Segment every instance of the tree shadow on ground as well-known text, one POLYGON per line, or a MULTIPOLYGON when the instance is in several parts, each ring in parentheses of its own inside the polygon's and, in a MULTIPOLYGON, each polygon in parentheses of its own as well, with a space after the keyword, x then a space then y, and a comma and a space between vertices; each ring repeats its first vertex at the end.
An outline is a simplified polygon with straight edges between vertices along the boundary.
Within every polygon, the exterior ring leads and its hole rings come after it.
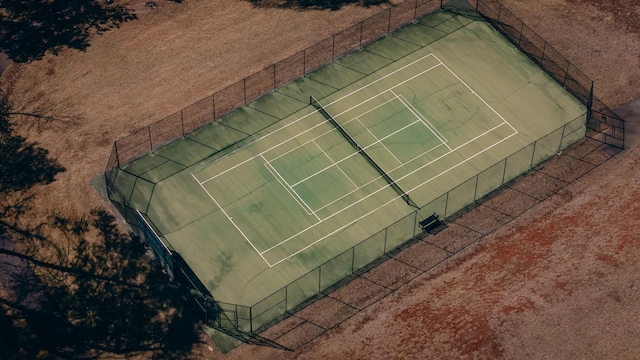
POLYGON ((290 8, 300 10, 324 10, 328 9, 334 11, 341 9, 344 6, 353 4, 365 7, 374 6, 384 4, 388 4, 390 0, 248 0, 254 7, 263 8, 290 8))
POLYGON ((56 54, 65 47, 84 50, 89 46, 89 36, 93 33, 101 34, 128 21, 136 19, 136 15, 128 9, 122 6, 102 3, 95 0, 34 0, 26 3, 22 0, 3 0, 1 6, 3 16, 0 16, 0 51, 4 52, 10 59, 16 62, 25 62, 42 58, 48 52, 56 54))
POLYGON ((185 358, 200 341, 199 333, 200 321, 191 310, 188 299, 189 290, 172 282, 167 274, 157 270, 149 261, 146 248, 140 239, 118 230, 114 217, 104 210, 95 209, 87 219, 73 220, 55 217, 38 230, 39 234, 14 234, 21 244, 38 243, 40 247, 45 243, 41 240, 51 236, 57 239, 48 243, 50 258, 43 260, 34 256, 14 252, 6 247, 0 248, 0 259, 12 258, 27 262, 38 274, 38 278, 26 271, 16 271, 5 285, 10 296, 0 296, 0 314, 0 333, 12 334, 11 343, 5 345, 6 358, 34 358, 38 356, 47 356, 55 358, 96 358, 113 355, 142 355, 154 358, 185 358), (46 287, 33 279, 42 279, 46 287), (40 294, 35 300, 32 294, 40 294), (25 238, 34 235, 32 239, 25 238))
POLYGON ((200 321, 189 307, 188 290, 171 281, 168 275, 156 269, 150 261, 147 250, 140 238, 122 231, 117 227, 115 218, 104 209, 94 209, 91 213, 79 218, 72 218, 57 214, 46 215, 43 208, 37 214, 32 204, 36 192, 34 188, 52 183, 64 168, 42 148, 16 134, 9 119, 10 106, 0 101, 0 282, 0 359, 67 358, 99 358, 115 354, 127 357, 142 354, 146 358, 187 358, 194 345, 200 342, 199 331, 200 321))

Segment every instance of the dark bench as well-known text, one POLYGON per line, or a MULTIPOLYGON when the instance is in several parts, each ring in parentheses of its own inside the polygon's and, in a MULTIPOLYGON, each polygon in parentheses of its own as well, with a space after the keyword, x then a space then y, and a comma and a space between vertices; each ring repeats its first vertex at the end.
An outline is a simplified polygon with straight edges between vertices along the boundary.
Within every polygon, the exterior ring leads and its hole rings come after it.
POLYGON ((444 225, 442 221, 440 220, 438 215, 434 212, 433 214, 419 222, 419 224, 423 231, 433 234, 437 233, 438 231, 442 229, 444 225))

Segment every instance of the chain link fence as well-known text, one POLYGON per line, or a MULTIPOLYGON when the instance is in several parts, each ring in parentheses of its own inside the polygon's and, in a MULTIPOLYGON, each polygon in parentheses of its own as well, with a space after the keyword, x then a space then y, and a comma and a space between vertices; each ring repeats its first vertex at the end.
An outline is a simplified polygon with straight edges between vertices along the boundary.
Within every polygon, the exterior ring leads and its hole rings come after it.
POLYGON ((496 0, 443 1, 439 0, 407 0, 385 10, 221 90, 153 124, 115 142, 105 171, 108 196, 127 221, 145 236, 144 228, 129 203, 129 197, 119 191, 115 185, 116 178, 122 165, 147 154, 208 124, 276 89, 342 56, 358 49, 429 13, 440 10, 476 12, 586 106, 587 120, 582 116, 528 145, 423 206, 399 221, 323 264, 257 303, 249 306, 216 302, 176 252, 167 258, 163 248, 157 255, 166 268, 173 257, 172 269, 195 290, 194 300, 210 326, 241 341, 287 349, 295 349, 337 325, 364 308, 386 296, 410 280, 432 268, 557 191, 571 181, 551 176, 540 196, 516 190, 525 197, 502 201, 523 206, 518 214, 493 209, 485 224, 476 217, 471 225, 459 221, 502 189, 517 189, 510 185, 524 173, 536 174, 540 165, 574 142, 586 136, 599 142, 582 141, 592 147, 589 160, 578 159, 590 169, 624 148, 624 121, 600 100, 593 96, 593 81, 500 3, 496 0), (448 233, 431 243, 425 239, 418 222, 434 213, 443 216, 449 224, 448 233), (313 311, 316 306, 322 306, 322 311, 313 311), (411 246, 412 252, 403 251, 411 246))

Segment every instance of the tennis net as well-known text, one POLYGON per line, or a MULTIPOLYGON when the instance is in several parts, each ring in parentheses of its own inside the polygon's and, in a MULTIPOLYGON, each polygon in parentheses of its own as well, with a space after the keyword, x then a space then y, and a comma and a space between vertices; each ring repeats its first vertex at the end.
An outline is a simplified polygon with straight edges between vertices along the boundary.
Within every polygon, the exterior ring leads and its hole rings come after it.
POLYGON ((419 209, 419 206, 411 200, 408 194, 400 188, 400 186, 376 163, 366 152, 344 129, 311 94, 310 96, 310 104, 320 112, 339 132, 347 141, 351 145, 369 162, 388 183, 392 189, 398 193, 408 205, 419 209))

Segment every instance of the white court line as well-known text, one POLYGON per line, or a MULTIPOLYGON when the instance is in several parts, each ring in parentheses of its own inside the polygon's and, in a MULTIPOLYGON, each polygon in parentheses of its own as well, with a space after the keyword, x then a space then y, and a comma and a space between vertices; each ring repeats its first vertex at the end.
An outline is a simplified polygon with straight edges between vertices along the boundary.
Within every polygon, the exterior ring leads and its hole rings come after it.
MULTIPOLYGON (((384 140, 411 126, 416 123, 421 122, 421 120, 415 120, 415 121, 395 131, 384 137, 379 140, 380 141, 384 140)), ((326 171, 328 169, 334 165, 330 165, 312 174, 292 185, 295 186, 317 175, 322 172, 326 171)), ((338 164, 359 153, 357 150, 356 152, 336 162, 338 164)), ((361 147, 362 151, 364 151, 372 146, 377 144, 379 142, 375 142, 365 147, 361 147)), ((333 129, 337 132, 339 130, 333 129)))
MULTIPOLYGON (((415 109, 409 103, 404 97, 397 95, 392 89, 388 90, 395 95, 398 100, 402 102, 405 107, 417 118, 422 120, 421 114, 415 109)), ((447 143, 447 139, 441 134, 439 132, 428 120, 424 119, 431 127, 430 127, 423 121, 424 125, 446 146, 451 150, 451 149, 447 143)))
POLYGON ((343 170, 319 145, 314 140, 313 142, 324 155, 336 166, 339 170, 354 186, 354 187, 358 188, 358 187, 355 183, 343 170))
POLYGON ((265 161, 264 165, 268 170, 280 184, 289 194, 305 211, 308 215, 312 215, 316 217, 320 222, 322 221, 313 210, 289 185, 279 172, 263 157, 264 162, 265 161), (290 192, 293 191, 293 194, 290 192))
MULTIPOLYGON (((332 128, 320 134, 312 139, 289 150, 271 159, 273 161, 290 153, 304 146, 310 142, 319 139, 327 134, 337 131, 332 125, 332 128)), ((392 98, 383 102, 379 105, 359 115, 360 116, 364 115, 372 111, 374 111, 380 107, 385 105, 390 102, 396 100, 392 98)), ((361 105, 369 101, 386 93, 387 91, 380 93, 375 96, 368 99, 361 103, 361 105)), ((345 122, 343 126, 355 120, 355 118, 345 122)))
MULTIPOLYGON (((414 76, 403 82, 403 83, 427 72, 436 67, 441 65, 440 61, 432 52, 414 61, 399 68, 388 74, 381 77, 362 87, 355 90, 332 103, 340 100, 370 86, 411 66, 429 57, 435 57, 440 63, 414 76)), ((279 132, 290 126, 291 126, 311 115, 319 111, 316 110, 295 120, 279 129, 260 137, 250 142, 241 148, 235 150, 214 161, 217 162, 245 148, 250 145, 262 140, 279 132)), ((273 146, 261 153, 265 153, 291 140, 290 139, 273 146)), ((193 174, 211 165, 212 163, 205 164, 191 172, 193 174)), ((316 127, 324 124, 324 122, 316 125, 298 134, 301 135, 312 130, 316 127)), ((382 94, 380 93, 359 104, 362 104, 382 94)), ((211 179, 207 179, 201 183, 205 183, 211 179)), ((249 161, 250 159, 245 161, 249 161)), ((219 174, 215 176, 221 175, 219 174)))
MULTIPOLYGON (((267 263, 269 267, 273 267, 307 249, 319 242, 339 232, 365 217, 382 208, 401 197, 402 196, 397 196, 392 199, 346 224, 317 240, 313 242, 284 258, 272 264, 268 262, 267 263)), ((461 162, 438 174, 417 186, 416 186, 406 192, 412 191, 426 184, 448 172, 472 159, 517 134, 513 133, 470 157, 461 162)), ((260 256, 264 258, 262 255, 268 251, 260 252, 260 256)), ((272 249, 280 245, 276 245, 270 249, 272 249)))
POLYGON ((433 55, 450 73, 454 76, 466 87, 470 90, 472 94, 476 96, 481 101, 493 112, 501 119, 507 124, 517 133, 519 132, 492 107, 481 97, 467 84, 445 64, 435 55, 433 55))
POLYGON ((202 183, 191 173, 192 177, 197 181, 205 192, 212 200, 220 210, 227 218, 251 246, 254 250, 258 253, 265 263, 269 264, 269 263, 255 246, 244 233, 228 214, 209 192, 206 189, 202 183))
POLYGON ((402 165, 403 163, 390 151, 372 131, 360 121, 359 117, 356 117, 357 121, 376 139, 376 142, 373 144, 378 143, 384 147, 387 152, 398 162, 402 165))
MULTIPOLYGON (((453 169, 463 164, 517 134, 517 130, 510 124, 499 114, 481 98, 465 83, 433 54, 428 54, 421 58, 396 70, 391 73, 380 78, 330 103, 329 105, 333 104, 343 99, 388 77, 428 57, 432 56, 439 61, 439 63, 403 81, 388 89, 387 91, 391 90, 441 65, 444 65, 450 73, 451 73, 468 88, 475 95, 499 117, 505 122, 497 126, 494 129, 505 124, 505 123, 514 130, 514 133, 475 154, 470 157, 428 180, 413 188, 413 190, 419 187, 453 169)), ((259 252, 244 234, 230 218, 227 214, 227 216, 245 238, 260 255, 270 267, 274 266, 306 249, 329 236, 330 236, 364 217, 396 200, 399 196, 398 196, 393 199, 373 210, 359 217, 345 226, 344 226, 321 238, 281 260, 273 264, 271 264, 261 255, 282 244, 288 240, 281 242, 277 245, 263 252, 259 252)), ((220 158, 216 162, 233 154, 237 151, 241 150, 248 146, 269 136, 273 135, 283 129, 296 123, 317 112, 317 111, 304 115, 304 116, 284 126, 283 127, 252 141, 247 144, 243 148, 237 149, 230 153, 220 158)), ((192 175, 197 182, 202 186, 205 191, 203 184, 220 175, 240 165, 249 161, 257 156, 257 155, 252 158, 244 161, 220 173, 207 180, 200 182, 195 175, 196 172, 212 164, 206 164, 197 169, 192 172, 192 175)), ((298 134, 293 138, 289 139, 271 147, 260 154, 261 156, 267 152, 272 150, 305 133, 325 124, 326 123, 320 123, 298 134)), ((349 111, 385 93, 386 91, 383 92, 371 97, 368 99, 345 111, 349 111)), ((420 155, 421 156, 440 146, 439 145, 420 155)), ((334 216, 348 208, 344 208, 331 216, 334 216)), ((219 205, 208 192, 207 193, 218 206, 219 205)), ((309 230, 316 225, 312 225, 303 231, 309 230)), ((386 188, 387 186, 383 187, 383 188, 376 190, 376 193, 386 188)), ((418 119, 424 123, 423 118, 419 117, 418 119)), ((475 139, 487 133, 484 133, 473 139, 475 139)), ((343 112, 335 116, 343 115, 343 112)), ((425 124, 432 132, 434 131, 425 124)), ((442 156, 448 155, 451 151, 446 154, 442 156)), ((402 178, 410 175, 409 173, 402 178)), ((460 146, 466 145, 467 143, 460 146)))
MULTIPOLYGON (((452 150, 423 165, 407 174, 394 181, 397 183, 405 178, 426 167, 448 155, 496 129, 506 123, 502 123, 466 142, 452 150)), ((325 221, 339 214, 362 201, 387 188, 389 186, 384 186, 365 196, 356 202, 345 207, 333 213, 322 221, 325 221)), ((505 140, 517 134, 513 133, 505 138, 475 154, 461 162, 451 167, 435 177, 434 178, 438 177, 447 172, 461 165, 505 140)), ((295 234, 262 252, 261 255, 291 240, 295 237, 314 227, 320 223, 317 223, 295 234)), ((406 190, 407 193, 416 189, 432 180, 431 179, 426 181, 415 187, 409 190, 406 190)), ((400 197, 398 195, 394 200, 400 197)), ((390 201, 384 204, 390 203, 390 201)), ((318 212, 320 209, 316 209, 318 212)))

